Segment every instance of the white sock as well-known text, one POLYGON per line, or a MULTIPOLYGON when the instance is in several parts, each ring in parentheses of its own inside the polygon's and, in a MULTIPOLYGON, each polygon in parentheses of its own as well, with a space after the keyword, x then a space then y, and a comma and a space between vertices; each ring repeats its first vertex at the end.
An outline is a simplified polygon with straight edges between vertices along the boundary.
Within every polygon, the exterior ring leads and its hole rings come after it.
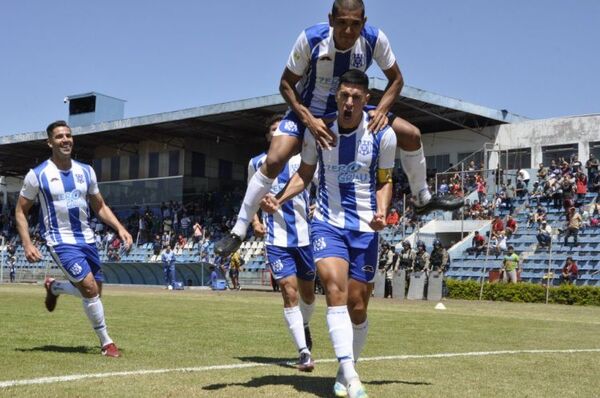
POLYGON ((51 286, 51 290, 52 294, 57 295, 65 294, 70 295, 81 298, 82 296, 79 290, 73 284, 68 281, 61 281, 55 280, 51 286))
POLYGON ((294 306, 296 307, 284 308, 284 316, 288 329, 293 340, 296 345, 299 352, 308 352, 304 331, 303 320, 301 312, 299 306, 294 306))
POLYGON ((300 297, 299 302, 300 312, 301 312, 305 326, 308 325, 312 317, 315 307, 315 300, 314 302, 310 304, 306 304, 300 297))
POLYGON ((409 183, 412 195, 416 197, 416 203, 418 206, 422 206, 430 200, 431 196, 427 183, 426 168, 426 163, 423 150, 423 145, 416 151, 405 151, 400 148, 400 158, 403 170, 407 176, 409 183))
POLYGON ((359 324, 353 324, 353 349, 354 361, 357 362, 366 342, 368 331, 369 324, 367 318, 363 323, 359 324))
POLYGON ((108 335, 106 326, 105 322, 103 305, 101 301, 99 296, 91 298, 83 298, 82 300, 84 311, 90 321, 95 332, 100 340, 102 347, 108 344, 113 342, 108 335))
POLYGON ((346 381, 359 377, 354 367, 353 353, 352 348, 353 342, 353 333, 351 320, 346 306, 340 306, 328 307, 326 315, 330 338, 343 375, 346 381))
POLYGON ((249 225, 253 217, 259 209, 262 198, 270 191, 273 181, 274 180, 265 176, 259 169, 252 177, 248 184, 246 192, 235 224, 231 232, 244 239, 249 225))

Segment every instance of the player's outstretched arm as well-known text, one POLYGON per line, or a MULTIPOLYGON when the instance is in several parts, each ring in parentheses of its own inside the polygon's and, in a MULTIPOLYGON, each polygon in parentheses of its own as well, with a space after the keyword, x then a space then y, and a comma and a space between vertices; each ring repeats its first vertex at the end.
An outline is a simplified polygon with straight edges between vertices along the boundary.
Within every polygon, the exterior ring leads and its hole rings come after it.
POLYGON ((112 211, 106 204, 101 194, 99 192, 89 196, 90 204, 94 211, 103 222, 113 228, 118 234, 127 249, 131 248, 132 242, 132 237, 122 224, 121 224, 112 211))
POLYGON ((15 214, 16 226, 23 245, 26 258, 30 262, 35 262, 39 261, 43 258, 40 252, 32 242, 29 233, 29 225, 27 219, 27 215, 34 202, 20 195, 16 205, 15 214))
POLYGON ((309 130, 315 138, 317 142, 322 148, 329 149, 336 144, 336 137, 323 120, 314 117, 306 106, 301 101, 300 96, 295 87, 301 77, 295 74, 286 68, 283 73, 280 82, 280 92, 285 101, 298 116, 302 122, 309 130))

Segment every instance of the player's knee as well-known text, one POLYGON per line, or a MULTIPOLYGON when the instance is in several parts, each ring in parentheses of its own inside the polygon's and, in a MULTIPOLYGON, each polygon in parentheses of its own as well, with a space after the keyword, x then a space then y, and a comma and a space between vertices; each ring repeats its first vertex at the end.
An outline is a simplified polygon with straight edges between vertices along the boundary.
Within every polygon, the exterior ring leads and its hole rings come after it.
POLYGON ((272 153, 270 152, 267 157, 261 168, 262 173, 269 178, 273 178, 277 177, 282 170, 287 160, 286 158, 276 153, 272 153))
POLYGON ((397 137, 397 143, 402 149, 407 150, 418 150, 421 146, 421 133, 419 129, 415 126, 409 123, 403 122, 398 119, 391 125, 397 137))
POLYGON ((367 306, 363 304, 357 304, 359 305, 354 305, 351 309, 349 305, 349 313, 351 320, 353 324, 360 324, 364 322, 367 318, 367 306))

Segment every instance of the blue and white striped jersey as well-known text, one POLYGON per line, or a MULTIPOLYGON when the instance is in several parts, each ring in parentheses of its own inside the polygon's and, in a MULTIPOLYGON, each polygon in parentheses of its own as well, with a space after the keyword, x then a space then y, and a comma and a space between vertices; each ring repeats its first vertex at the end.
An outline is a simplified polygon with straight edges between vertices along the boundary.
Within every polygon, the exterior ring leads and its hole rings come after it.
MULTIPOLYGON (((302 247, 310 244, 309 233, 309 226, 307 218, 309 203, 309 194, 306 189, 303 193, 299 194, 292 199, 283 204, 277 212, 273 214, 263 213, 263 220, 267 228, 267 232, 265 244, 281 247, 302 247)), ((290 178, 298 169, 300 165, 301 159, 300 155, 294 155, 285 166, 283 170, 273 182, 271 193, 275 195, 282 189, 283 189, 290 178)), ((266 152, 251 159, 248 166, 248 181, 260 167, 266 158, 266 152)))
POLYGON ((88 165, 72 160, 72 168, 67 171, 59 170, 55 164, 49 159, 29 171, 24 180, 20 195, 30 200, 34 200, 38 195, 42 214, 42 233, 49 246, 54 246, 58 244, 94 244, 94 231, 89 227, 90 217, 90 210, 88 204, 87 196, 97 194, 99 190, 94 170, 88 165))
POLYGON ((392 67, 396 60, 386 36, 382 31, 369 25, 365 25, 358 40, 353 47, 345 51, 336 50, 333 37, 333 29, 326 23, 312 26, 304 30, 297 39, 288 60, 286 67, 297 76, 302 76, 296 87, 302 99, 304 105, 308 107, 312 114, 317 117, 337 111, 335 96, 340 76, 350 69, 367 70, 374 59, 382 71, 392 67))
POLYGON ((318 163, 318 178, 317 207, 314 217, 319 220, 326 222, 339 228, 364 232, 374 232, 369 225, 377 208, 376 203, 377 169, 392 169, 394 165, 396 146, 396 136, 393 130, 388 126, 375 134, 368 131, 368 115, 363 112, 363 121, 356 130, 347 134, 339 134, 337 121, 333 123, 330 129, 336 135, 338 144, 330 150, 323 150, 318 147, 312 134, 304 134, 303 150, 301 156, 304 163, 313 165, 318 163))

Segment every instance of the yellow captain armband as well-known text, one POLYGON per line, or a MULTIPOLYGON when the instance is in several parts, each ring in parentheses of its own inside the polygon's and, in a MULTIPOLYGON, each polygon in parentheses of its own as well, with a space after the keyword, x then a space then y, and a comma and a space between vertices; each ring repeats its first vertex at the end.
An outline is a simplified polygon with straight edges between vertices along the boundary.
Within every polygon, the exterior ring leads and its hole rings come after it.
POLYGON ((391 169, 378 169, 377 172, 377 180, 378 184, 392 183, 392 173, 393 169, 389 168, 391 169))

